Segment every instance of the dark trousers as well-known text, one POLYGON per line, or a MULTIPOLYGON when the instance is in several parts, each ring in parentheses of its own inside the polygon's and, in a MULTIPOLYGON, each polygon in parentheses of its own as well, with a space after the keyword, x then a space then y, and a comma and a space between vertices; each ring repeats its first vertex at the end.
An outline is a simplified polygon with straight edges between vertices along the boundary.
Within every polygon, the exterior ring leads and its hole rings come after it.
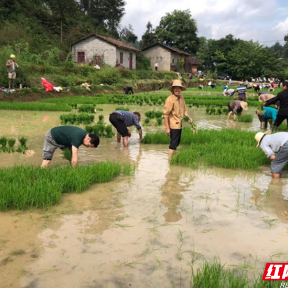
POLYGON ((287 125, 287 129, 288 127, 288 114, 287 116, 281 115, 278 114, 276 119, 273 125, 277 127, 279 127, 284 120, 286 119, 287 125))

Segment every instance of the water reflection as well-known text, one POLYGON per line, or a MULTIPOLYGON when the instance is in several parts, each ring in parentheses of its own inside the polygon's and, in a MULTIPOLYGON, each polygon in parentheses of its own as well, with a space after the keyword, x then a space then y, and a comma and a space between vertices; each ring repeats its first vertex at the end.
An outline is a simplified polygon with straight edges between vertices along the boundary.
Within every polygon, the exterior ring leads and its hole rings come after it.
POLYGON ((165 205, 168 209, 163 215, 165 219, 165 222, 176 222, 183 218, 182 217, 181 213, 177 211, 177 209, 183 196, 181 193, 184 189, 184 187, 180 185, 179 180, 179 175, 172 170, 171 170, 166 174, 165 179, 166 177, 166 182, 161 186, 162 196, 161 203, 165 205))
POLYGON ((283 179, 272 178, 267 188, 262 191, 258 188, 252 190, 253 195, 250 199, 250 203, 251 203, 264 209, 268 213, 276 216, 283 222, 288 222, 288 202, 285 198, 283 194, 285 187, 285 183, 283 179))

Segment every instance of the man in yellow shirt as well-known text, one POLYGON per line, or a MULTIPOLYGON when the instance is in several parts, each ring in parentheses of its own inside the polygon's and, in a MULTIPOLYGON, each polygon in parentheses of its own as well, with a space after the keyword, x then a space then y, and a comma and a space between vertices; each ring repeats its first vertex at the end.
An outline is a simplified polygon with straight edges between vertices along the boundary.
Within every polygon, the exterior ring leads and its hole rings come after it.
POLYGON ((165 103, 163 115, 166 127, 166 134, 170 136, 170 142, 168 155, 170 157, 180 144, 182 129, 182 121, 184 116, 188 116, 192 122, 192 120, 188 114, 184 98, 181 94, 181 92, 187 89, 182 85, 181 80, 177 79, 179 80, 174 80, 172 85, 168 89, 173 93, 166 99, 165 103))

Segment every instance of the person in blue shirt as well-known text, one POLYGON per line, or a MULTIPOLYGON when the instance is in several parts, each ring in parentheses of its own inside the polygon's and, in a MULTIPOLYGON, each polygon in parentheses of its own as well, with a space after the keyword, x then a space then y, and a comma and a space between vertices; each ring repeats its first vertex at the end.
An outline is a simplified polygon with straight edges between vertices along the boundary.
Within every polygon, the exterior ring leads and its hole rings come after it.
POLYGON ((274 123, 277 117, 278 111, 277 109, 270 107, 263 107, 263 110, 256 110, 256 113, 259 119, 260 123, 260 129, 267 129, 269 119, 272 119, 272 123, 274 123))
POLYGON ((128 147, 128 139, 131 135, 131 132, 126 128, 134 125, 137 129, 139 134, 139 141, 142 141, 142 129, 139 123, 141 116, 139 112, 132 112, 121 110, 117 110, 110 114, 109 120, 112 125, 117 129, 117 142, 120 143, 121 141, 121 137, 122 135, 123 145, 124 147, 128 147))

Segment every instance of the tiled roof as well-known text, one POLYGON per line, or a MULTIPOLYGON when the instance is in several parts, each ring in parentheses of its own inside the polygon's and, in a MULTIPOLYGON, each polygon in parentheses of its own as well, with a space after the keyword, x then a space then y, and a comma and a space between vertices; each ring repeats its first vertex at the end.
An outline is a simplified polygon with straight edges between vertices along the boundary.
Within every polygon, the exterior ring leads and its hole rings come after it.
POLYGON ((95 34, 91 34, 71 44, 72 45, 73 45, 82 41, 89 38, 95 36, 93 37, 99 38, 104 41, 109 43, 117 47, 132 51, 136 52, 140 52, 140 50, 134 47, 129 45, 126 43, 122 41, 105 36, 97 34, 93 33, 95 34))

